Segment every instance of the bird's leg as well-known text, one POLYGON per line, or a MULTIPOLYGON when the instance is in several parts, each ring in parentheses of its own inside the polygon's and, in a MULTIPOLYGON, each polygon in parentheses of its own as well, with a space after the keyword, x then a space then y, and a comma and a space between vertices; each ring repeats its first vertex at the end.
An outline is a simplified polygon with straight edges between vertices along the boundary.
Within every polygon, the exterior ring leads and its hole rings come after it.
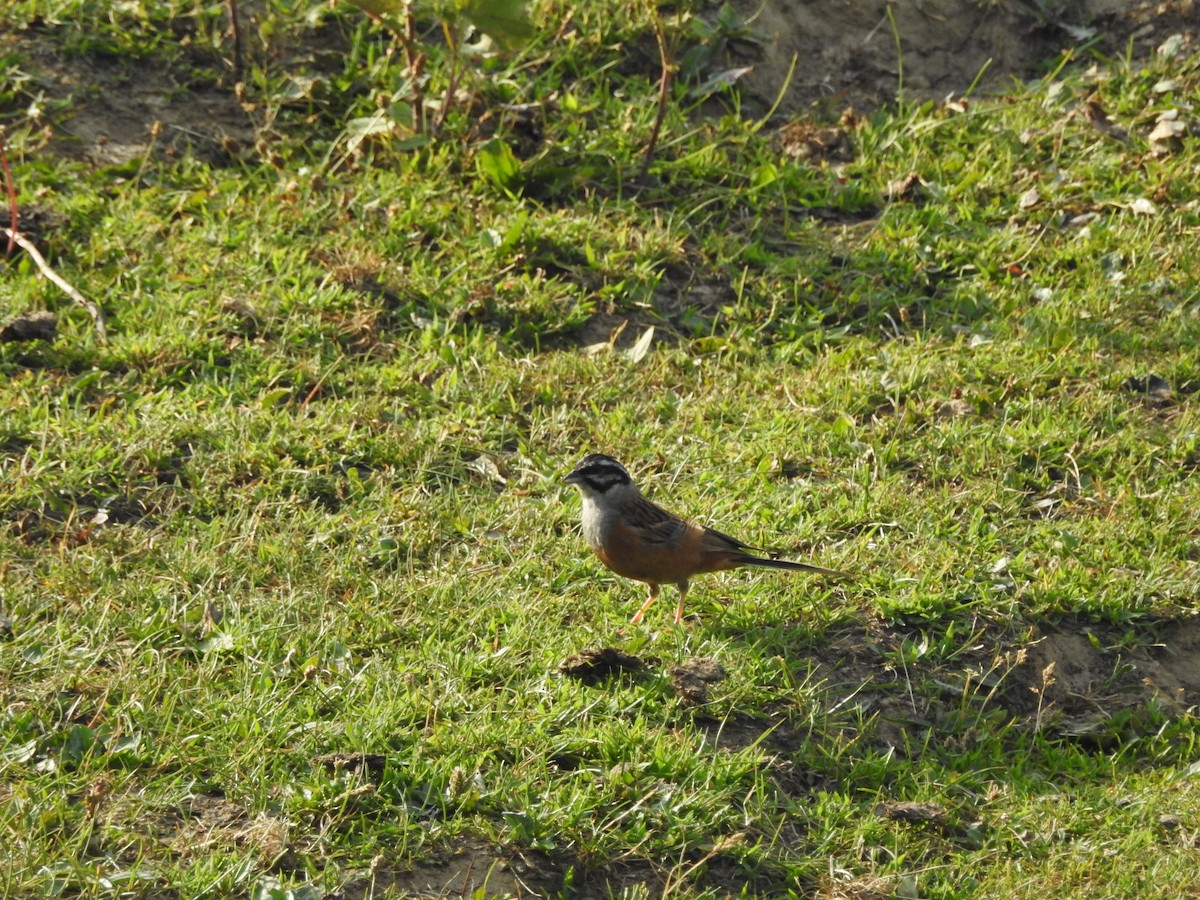
POLYGON ((649 583, 649 597, 631 620, 632 625, 640 622, 647 611, 657 598, 659 590, 659 585, 654 583, 649 583))
POLYGON ((678 582, 679 598, 675 618, 675 624, 681 624, 683 617, 684 605, 689 584, 688 579, 678 582))

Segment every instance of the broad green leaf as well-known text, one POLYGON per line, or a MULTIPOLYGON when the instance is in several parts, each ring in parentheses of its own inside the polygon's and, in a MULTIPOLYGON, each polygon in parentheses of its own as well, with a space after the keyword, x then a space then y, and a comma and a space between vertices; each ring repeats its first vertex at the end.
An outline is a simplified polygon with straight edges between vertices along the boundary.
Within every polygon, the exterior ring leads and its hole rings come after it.
POLYGON ((534 36, 534 29, 525 0, 467 0, 461 11, 464 18, 506 50, 515 50, 527 43, 534 36))
POLYGON ((777 167, 769 162, 754 168, 751 173, 751 184, 753 188, 758 189, 764 188, 778 180, 779 176, 779 171, 777 167))
POLYGON ((492 138, 477 151, 476 164, 478 170, 493 183, 511 196, 515 194, 519 187, 520 164, 508 144, 498 138, 492 138))

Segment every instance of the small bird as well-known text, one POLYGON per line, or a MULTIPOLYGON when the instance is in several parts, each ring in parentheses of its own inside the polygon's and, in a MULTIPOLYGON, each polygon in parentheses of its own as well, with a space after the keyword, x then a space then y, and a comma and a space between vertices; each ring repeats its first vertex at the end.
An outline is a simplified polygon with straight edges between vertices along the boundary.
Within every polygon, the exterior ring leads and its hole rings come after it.
POLYGON ((582 532, 590 547, 603 564, 618 575, 649 583, 649 597, 631 621, 637 624, 658 596, 660 585, 674 582, 680 591, 674 622, 681 623, 690 578, 697 574, 746 566, 809 571, 828 575, 848 577, 846 573, 809 564, 756 556, 746 551, 765 552, 718 531, 686 521, 665 510, 644 497, 622 464, 607 454, 588 454, 564 479, 578 489, 582 498, 582 532))

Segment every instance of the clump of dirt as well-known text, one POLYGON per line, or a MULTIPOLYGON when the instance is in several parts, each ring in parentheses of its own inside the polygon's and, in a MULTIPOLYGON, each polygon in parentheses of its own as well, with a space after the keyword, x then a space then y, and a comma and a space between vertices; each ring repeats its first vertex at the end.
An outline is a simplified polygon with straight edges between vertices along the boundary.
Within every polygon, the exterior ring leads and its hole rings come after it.
POLYGON ((716 660, 709 658, 691 658, 669 667, 667 673, 671 678, 673 687, 683 702, 690 705, 701 705, 708 702, 708 690, 710 685, 720 682, 727 675, 724 669, 716 660))
POLYGON ((946 818, 946 811, 938 804, 903 801, 883 801, 875 807, 875 814, 880 817, 894 821, 913 823, 942 823, 946 818))
POLYGON ((34 311, 11 318, 0 330, 0 342, 26 342, 39 340, 53 341, 57 334, 58 321, 54 314, 47 311, 34 311))
POLYGON ((567 657, 558 667, 561 673, 589 684, 597 684, 615 675, 627 672, 637 672, 647 668, 647 663, 641 658, 613 647, 587 649, 567 657))
POLYGON ((324 768, 335 771, 346 771, 373 776, 379 776, 386 769, 387 759, 383 754, 360 752, 331 752, 317 757, 312 761, 324 768))
POLYGON ((1174 394, 1171 383, 1155 374, 1151 373, 1144 376, 1130 376, 1122 385, 1125 390, 1143 397, 1148 405, 1154 408, 1161 408, 1169 406, 1174 402, 1174 394))

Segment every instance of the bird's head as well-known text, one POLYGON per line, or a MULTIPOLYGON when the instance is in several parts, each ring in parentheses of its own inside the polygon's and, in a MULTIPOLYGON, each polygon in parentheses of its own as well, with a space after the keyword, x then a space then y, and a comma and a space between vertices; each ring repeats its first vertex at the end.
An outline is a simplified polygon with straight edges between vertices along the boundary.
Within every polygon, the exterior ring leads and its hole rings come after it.
POLYGON ((566 477, 565 481, 576 486, 584 495, 602 496, 615 487, 632 485, 632 479, 623 465, 614 458, 605 454, 593 453, 584 457, 566 477))

